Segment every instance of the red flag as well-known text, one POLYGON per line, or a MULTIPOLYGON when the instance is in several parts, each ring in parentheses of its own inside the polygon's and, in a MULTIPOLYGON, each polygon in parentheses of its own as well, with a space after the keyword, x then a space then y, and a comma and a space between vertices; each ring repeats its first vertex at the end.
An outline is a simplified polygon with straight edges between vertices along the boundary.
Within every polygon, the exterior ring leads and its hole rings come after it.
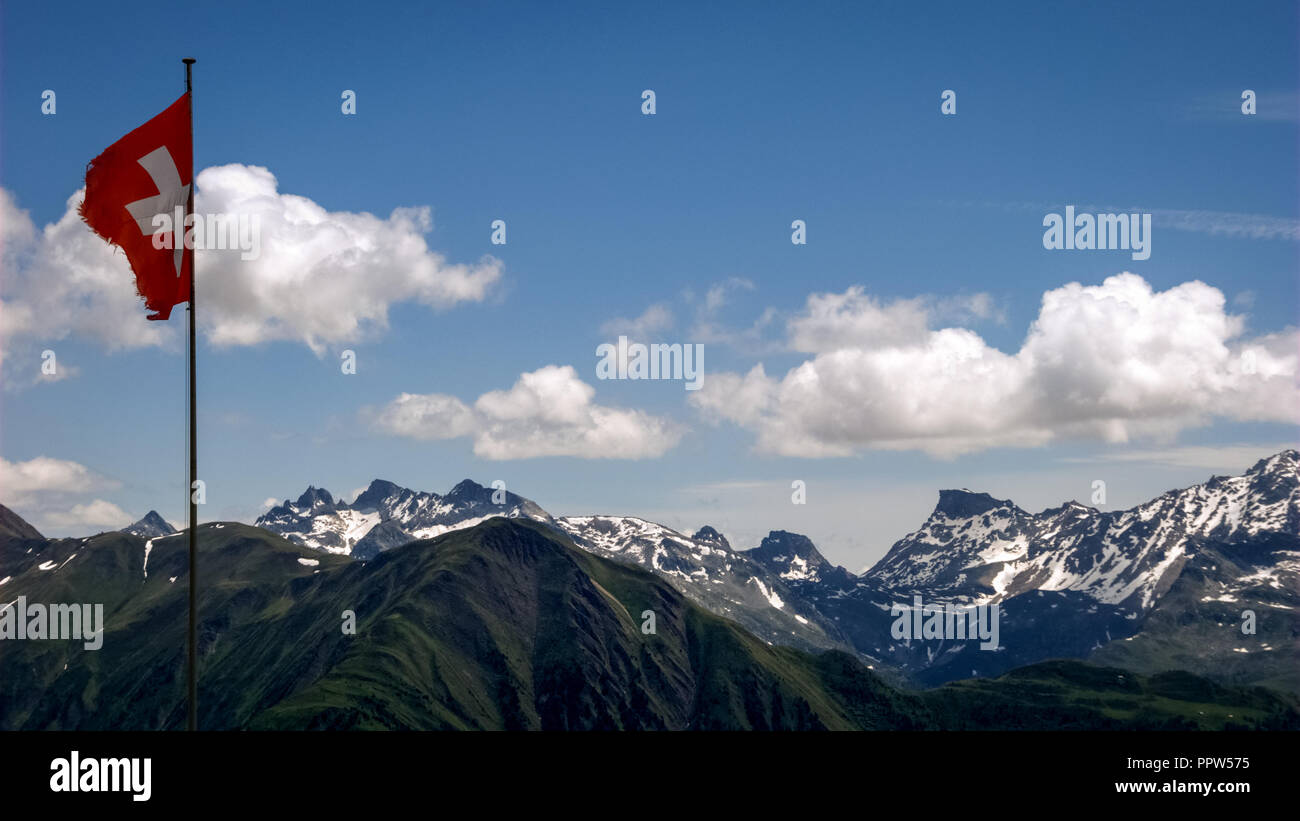
POLYGON ((148 310, 156 312, 147 319, 167 320, 173 306, 188 301, 193 265, 193 250, 185 248, 185 218, 189 215, 192 190, 192 144, 190 96, 188 92, 157 116, 120 139, 88 164, 86 174, 86 194, 79 214, 98 236, 123 249, 136 278, 136 287, 148 310), (154 221, 155 215, 168 215, 173 232, 162 233, 163 220, 154 221))

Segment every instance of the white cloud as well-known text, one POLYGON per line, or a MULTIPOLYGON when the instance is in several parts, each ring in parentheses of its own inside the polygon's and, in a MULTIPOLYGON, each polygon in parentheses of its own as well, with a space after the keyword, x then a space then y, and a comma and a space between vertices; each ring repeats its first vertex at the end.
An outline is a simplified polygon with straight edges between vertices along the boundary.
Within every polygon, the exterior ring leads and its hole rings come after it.
POLYGON ((1168 466, 1173 467, 1207 469, 1221 475, 1241 475, 1261 459, 1285 450, 1298 448, 1296 441, 1262 445, 1256 444, 1232 444, 1205 446, 1183 446, 1154 449, 1125 450, 1060 459, 1066 463, 1109 463, 1118 462, 1168 466))
POLYGON ((99 498, 78 502, 77 498, 118 487, 120 483, 97 473, 77 462, 42 456, 25 461, 13 462, 0 458, 0 501, 13 508, 45 534, 84 533, 87 528, 117 528, 131 523, 133 518, 116 505, 99 498))
POLYGON ((354 503, 357 498, 368 489, 368 486, 361 486, 352 490, 350 496, 346 497, 354 503))
POLYGON ((778 317, 778 312, 773 308, 768 307, 749 326, 742 328, 729 326, 716 320, 711 313, 700 312, 687 337, 693 342, 725 345, 737 350, 749 353, 758 353, 782 350, 782 342, 770 338, 769 330, 778 317))
MULTIPOLYGON (((199 325, 214 345, 251 345, 273 340, 298 341, 320 354, 329 346, 359 341, 386 329, 389 307, 412 301, 436 309, 484 299, 503 271, 499 261, 487 255, 474 265, 452 264, 428 248, 424 235, 433 227, 429 208, 397 208, 385 219, 363 212, 329 211, 307 198, 279 192, 275 178, 266 168, 234 164, 204 169, 197 178, 196 209, 200 214, 248 215, 260 225, 258 258, 245 261, 238 250, 197 250, 199 325)), ((180 323, 148 322, 125 256, 94 235, 76 213, 84 191, 73 194, 61 219, 39 231, 6 190, 0 189, 0 215, 4 293, 0 348, 10 350, 15 340, 60 340, 74 333, 103 343, 109 350, 161 345, 179 333, 180 323)))
POLYGON ((410 301, 441 309, 464 301, 482 301, 501 274, 501 262, 486 256, 476 265, 450 264, 427 246, 424 235, 432 229, 430 208, 397 208, 386 220, 367 213, 331 212, 304 197, 278 193, 275 177, 265 168, 234 164, 206 169, 198 175, 198 210, 202 213, 250 214, 261 224, 261 255, 244 263, 237 252, 212 252, 199 260, 202 309, 199 318, 208 317, 210 338, 215 344, 252 344, 273 339, 300 340, 319 352, 327 344, 356 341, 386 328, 389 306, 410 301))
POLYGON ((1003 326, 1007 321, 1004 308, 988 293, 980 292, 972 294, 965 294, 928 298, 928 306, 932 322, 940 320, 958 322, 991 321, 1003 326))
POLYGON ((734 277, 712 285, 702 298, 689 289, 682 296, 696 307, 694 319, 687 338, 695 342, 725 345, 752 355, 790 351, 813 353, 849 347, 897 344, 923 339, 931 325, 938 321, 968 322, 993 321, 1003 325, 1006 321, 1003 309, 990 294, 925 295, 886 303, 866 293, 861 286, 851 287, 843 293, 815 293, 810 295, 802 312, 784 319, 785 337, 780 334, 782 312, 772 307, 766 307, 748 327, 735 326, 720 320, 719 315, 735 292, 754 290, 754 284, 748 280, 734 277))
POLYGON ((722 282, 716 283, 709 288, 704 298, 703 311, 709 314, 715 313, 726 304, 729 299, 729 293, 738 290, 753 290, 755 286, 753 282, 747 279, 739 277, 732 277, 722 282))
POLYGON ((741 291, 753 291, 756 287, 752 281, 738 277, 733 277, 710 286, 701 298, 691 288, 683 292, 683 298, 694 307, 694 319, 686 338, 695 343, 724 345, 752 354, 781 349, 781 343, 770 338, 769 330, 778 318, 778 312, 773 308, 767 308, 747 327, 734 326, 718 318, 724 308, 730 303, 732 294, 741 291))
MULTIPOLYGON (((1121 206, 1117 204, 1028 202, 1022 201, 1000 202, 944 201, 948 205, 962 207, 997 208, 1014 211, 1059 212, 1072 203, 1080 213, 1150 213, 1155 227, 1234 238, 1294 241, 1300 240, 1300 219, 1253 213, 1216 211, 1200 209, 1178 209, 1156 208, 1130 203, 1121 206)), ((1231 108, 1231 117, 1239 122, 1245 119, 1235 108, 1231 108)), ((1298 109, 1293 109, 1289 115, 1294 119, 1300 116, 1295 113, 1298 109)))
POLYGON ((62 363, 58 363, 53 373, 46 373, 34 363, 32 369, 38 373, 34 378, 33 384, 46 383, 52 383, 74 378, 80 374, 80 367, 73 365, 69 365, 62 363))
POLYGON ((791 319, 787 324, 791 348, 801 352, 815 352, 857 347, 874 347, 909 344, 921 341, 928 332, 928 314, 921 299, 901 300, 885 305, 866 293, 861 286, 853 286, 842 294, 827 293, 809 295, 804 313, 791 319))
MULTIPOLYGON (((1155 225, 1185 231, 1240 238, 1263 239, 1300 240, 1300 220, 1258 214, 1197 210, 1156 209, 1151 211, 1155 225)), ((1140 209, 1129 209, 1130 213, 1140 209)))
POLYGON ((608 336, 625 335, 636 341, 649 341, 652 335, 672 327, 674 320, 671 310, 661 302, 650 306, 639 316, 633 319, 619 317, 603 323, 601 327, 601 333, 608 336))
POLYGON ((72 494, 87 493, 116 487, 118 483, 94 472, 85 466, 72 461, 41 456, 22 462, 13 462, 0 458, 0 490, 4 493, 5 501, 11 504, 26 504, 45 494, 72 494))
POLYGON ((9 193, 0 187, 0 238, 5 246, 0 261, 0 278, 4 284, 0 310, 5 320, 0 325, 0 351, 12 354, 16 340, 56 341, 74 332, 103 343, 109 350, 159 345, 165 341, 168 323, 149 322, 134 285, 134 280, 124 256, 93 234, 76 213, 83 194, 81 190, 69 198, 61 218, 38 232, 26 211, 19 209, 9 193))
POLYGON ((482 458, 500 460, 560 456, 630 459, 656 458, 677 444, 682 432, 676 424, 641 411, 605 407, 593 403, 594 388, 580 380, 572 366, 549 366, 522 375, 509 390, 488 392, 479 397, 471 408, 456 397, 440 394, 423 395, 403 393, 382 408, 365 412, 373 429, 424 441, 472 436, 474 453, 482 458))
POLYGON ((1256 113, 1244 116, 1241 109, 1243 102, 1242 96, 1243 88, 1222 88, 1202 96, 1187 108, 1188 113, 1197 118, 1239 123, 1249 121, 1294 123, 1300 120, 1300 92, 1293 90, 1251 88, 1256 94, 1256 113))
POLYGON ((418 394, 402 393, 386 405, 374 421, 379 428, 390 433, 426 441, 456 438, 473 434, 479 423, 472 410, 456 397, 442 394, 418 394))
POLYGON ((865 292, 863 286, 852 286, 842 294, 828 293, 813 294, 808 297, 804 311, 786 322, 790 349, 807 353, 827 352, 844 348, 873 348, 924 343, 932 325, 937 320, 968 322, 978 320, 1005 321, 1002 311, 988 293, 938 297, 929 295, 883 303, 865 292))
POLYGON ((113 503, 100 499, 96 499, 86 504, 77 504, 66 510, 49 511, 43 514, 40 527, 41 531, 86 532, 91 529, 118 529, 131 524, 134 518, 113 503))
POLYGON ((1126 272, 1087 288, 1075 282, 1045 293, 1039 315, 1018 352, 1009 355, 989 346, 976 332, 959 328, 920 330, 914 304, 906 301, 883 307, 854 288, 842 295, 810 298, 807 312, 789 322, 792 343, 816 355, 776 380, 759 365, 746 374, 713 374, 690 400, 714 420, 727 420, 755 431, 760 451, 793 456, 845 456, 867 449, 919 449, 941 457, 994 447, 1042 445, 1059 438, 1089 438, 1118 443, 1145 436, 1169 439, 1183 429, 1203 425, 1216 417, 1242 421, 1295 421, 1300 402, 1297 386, 1297 333, 1293 330, 1243 340, 1244 319, 1226 313, 1223 293, 1196 280, 1157 293, 1140 277, 1126 272))

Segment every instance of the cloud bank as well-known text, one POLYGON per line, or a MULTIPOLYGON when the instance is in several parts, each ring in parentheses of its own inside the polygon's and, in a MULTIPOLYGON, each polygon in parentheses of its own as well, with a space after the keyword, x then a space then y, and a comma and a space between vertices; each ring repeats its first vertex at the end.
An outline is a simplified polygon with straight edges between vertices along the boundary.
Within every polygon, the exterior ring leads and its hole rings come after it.
POLYGON ((1039 446, 1063 438, 1096 439, 1116 443, 1146 436, 1167 441, 1183 429, 1205 425, 1214 419, 1295 423, 1300 412, 1300 392, 1296 380, 1299 337, 1294 329, 1244 340, 1244 317, 1227 313, 1222 291, 1195 280, 1157 293, 1142 277, 1123 272, 1094 287, 1071 283, 1045 293, 1038 316, 1018 351, 1008 355, 988 345, 976 332, 961 328, 929 328, 930 315, 915 300, 881 304, 858 290, 810 296, 804 311, 786 324, 791 347, 814 356, 779 377, 769 376, 761 363, 746 373, 709 374, 704 388, 689 399, 710 419, 737 424, 754 432, 758 451, 787 456, 842 457, 873 449, 917 449, 943 458, 990 448, 1039 446))
POLYGON ((120 528, 131 523, 133 518, 115 504, 98 498, 76 503, 73 499, 118 487, 119 483, 98 474, 81 464, 72 461, 41 456, 25 461, 13 462, 0 458, 0 501, 13 508, 21 508, 20 514, 44 533, 83 533, 97 529, 120 528))
MULTIPOLYGON (((490 255, 473 264, 452 264, 428 247, 424 236, 433 228, 429 207, 395 209, 386 219, 364 212, 329 211, 306 197, 279 192, 276 178, 264 167, 234 164, 204 169, 197 177, 196 210, 199 214, 247 215, 259 224, 260 255, 245 261, 238 250, 197 250, 199 326, 214 345, 252 345, 277 340, 303 343, 320 355, 330 346, 361 341, 386 329, 389 308, 410 301, 437 309, 484 300, 503 272, 501 263, 490 255)), ((124 255, 95 236, 76 214, 84 189, 72 194, 60 219, 39 231, 7 190, 0 189, 0 280, 3 284, 1 347, 7 351, 18 341, 53 341, 76 335, 97 341, 110 350, 162 345, 181 323, 148 322, 124 255)))
POLYGON ((363 415, 375 431, 426 441, 472 437, 474 454, 484 459, 499 460, 568 456, 589 459, 632 459, 657 458, 677 444, 683 432, 677 424, 641 411, 612 408, 593 404, 595 389, 581 380, 572 366, 549 366, 521 375, 510 389, 485 393, 470 406, 451 395, 403 393, 379 409, 367 409, 363 415))

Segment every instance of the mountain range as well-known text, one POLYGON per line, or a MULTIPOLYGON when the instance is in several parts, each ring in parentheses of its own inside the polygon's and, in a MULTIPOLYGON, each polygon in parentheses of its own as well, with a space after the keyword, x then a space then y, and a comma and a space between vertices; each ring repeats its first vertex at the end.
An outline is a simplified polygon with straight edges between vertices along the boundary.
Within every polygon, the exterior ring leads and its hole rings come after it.
MULTIPOLYGON (((465 480, 443 496, 376 480, 350 504, 317 487, 272 508, 253 526, 224 521, 201 526, 200 650, 202 726, 233 728, 830 728, 1297 727, 1300 686, 1300 454, 1285 450, 1236 477, 1216 477, 1130 509, 1104 512, 1073 503, 1033 514, 985 494, 945 489, 930 517, 862 575, 834 565, 803 535, 775 530, 752 549, 738 550, 712 526, 689 535, 631 516, 554 517, 527 498, 465 480), (1001 633, 996 651, 959 638, 895 638, 896 612, 919 596, 928 604, 998 607, 1001 633)), ((75 539, 50 539, 0 505, 0 616, 18 600, 103 602, 107 633, 101 651, 84 650, 79 642, 0 641, 0 728, 168 728, 182 725, 186 539, 153 512, 122 531, 75 539)))
MULTIPOLYGON (((859 576, 828 561, 806 536, 774 530, 753 549, 736 550, 719 531, 706 525, 691 536, 633 516, 553 517, 527 498, 463 481, 445 496, 413 491, 377 479, 349 506, 316 487, 264 514, 255 524, 300 545, 365 560, 410 541, 475 525, 495 516, 530 519, 555 530, 596 555, 639 566, 667 580, 696 604, 736 622, 766 641, 811 650, 846 650, 874 668, 926 685, 1002 672, 1047 658, 1112 658, 1140 668, 1134 648, 1159 647, 1172 652, 1188 620, 1225 627, 1213 652, 1182 648, 1175 668, 1196 670, 1232 683, 1265 684, 1300 691, 1300 453, 1288 450, 1261 460, 1241 476, 1212 478, 1129 509, 1105 512, 1073 502, 1032 514, 1006 500, 967 490, 941 490, 935 509, 921 527, 897 541, 880 561, 859 576), (999 606, 1001 645, 991 653, 969 641, 892 639, 895 605, 911 606, 918 595, 926 605, 999 606), (1248 610, 1254 613, 1254 634, 1233 633, 1248 610), (1202 593, 1194 603, 1183 591, 1190 586, 1202 593)), ((1146 670, 1166 669, 1167 658, 1146 670)))
POLYGON ((258 518, 256 525, 298 544, 331 553, 347 554, 362 560, 373 558, 381 552, 413 541, 472 526, 492 516, 526 517, 549 521, 549 515, 534 503, 502 489, 499 493, 468 480, 459 483, 445 496, 406 489, 387 481, 375 480, 350 504, 335 499, 327 490, 311 486, 294 501, 286 500, 258 518), (494 494, 501 502, 494 502, 494 494))
MULTIPOLYGON (((203 729, 1198 729, 1300 729, 1296 698, 1261 688, 1227 687, 1182 671, 1145 675, 1073 661, 1042 662, 1003 675, 919 691, 899 690, 844 651, 809 652, 768 642, 693 603, 666 579, 632 564, 608 560, 578 546, 554 527, 523 517, 492 517, 476 525, 393 548, 366 562, 294 544, 263 529, 231 522, 200 526, 199 721, 203 729)), ((35 601, 95 601, 105 604, 105 634, 99 651, 65 641, 0 641, 0 729, 179 729, 185 722, 184 678, 187 540, 182 533, 151 538, 116 531, 80 539, 45 539, 0 507, 0 590, 35 601)))
POLYGON ((147 515, 120 531, 148 539, 174 534, 176 530, 155 511, 150 510, 147 515))

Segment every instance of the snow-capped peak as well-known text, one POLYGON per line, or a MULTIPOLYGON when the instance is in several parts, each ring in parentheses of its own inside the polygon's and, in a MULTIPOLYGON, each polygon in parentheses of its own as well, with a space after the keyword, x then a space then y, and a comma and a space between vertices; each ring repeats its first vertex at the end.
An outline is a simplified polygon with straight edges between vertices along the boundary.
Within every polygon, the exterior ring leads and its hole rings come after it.
POLYGON ((1132 509, 1102 512, 1073 501, 1032 516, 1010 503, 966 491, 942 491, 934 513, 922 528, 899 541, 866 575, 875 583, 887 588, 931 590, 933 595, 975 602, 993 602, 1031 589, 1081 591, 1100 601, 1143 610, 1149 608, 1177 574, 1190 551, 1189 539, 1202 538, 1222 542, 1241 542, 1268 533, 1300 534, 1300 454, 1290 449, 1261 460, 1244 475, 1233 477, 1215 476, 1205 483, 1170 492, 1132 509))
POLYGON ((810 539, 803 535, 782 531, 771 531, 757 547, 744 553, 746 557, 776 573, 787 582, 818 582, 827 574, 837 569, 819 552, 810 539))
POLYGON ((709 525, 705 525, 698 530, 692 535, 692 539, 700 543, 710 544, 723 549, 731 550, 730 542, 718 531, 709 525))
POLYGON ((144 517, 125 528, 121 532, 133 534, 147 540, 176 533, 176 529, 167 522, 154 510, 150 510, 144 517))
POLYGON ((332 553, 350 554, 359 558, 368 558, 393 547, 471 526, 493 516, 526 517, 549 522, 550 516, 536 504, 513 493, 486 488, 470 480, 461 481, 446 496, 410 490, 389 481, 376 479, 350 504, 337 500, 324 488, 309 487, 297 500, 273 508, 257 520, 256 525, 276 533, 295 543, 332 553))

